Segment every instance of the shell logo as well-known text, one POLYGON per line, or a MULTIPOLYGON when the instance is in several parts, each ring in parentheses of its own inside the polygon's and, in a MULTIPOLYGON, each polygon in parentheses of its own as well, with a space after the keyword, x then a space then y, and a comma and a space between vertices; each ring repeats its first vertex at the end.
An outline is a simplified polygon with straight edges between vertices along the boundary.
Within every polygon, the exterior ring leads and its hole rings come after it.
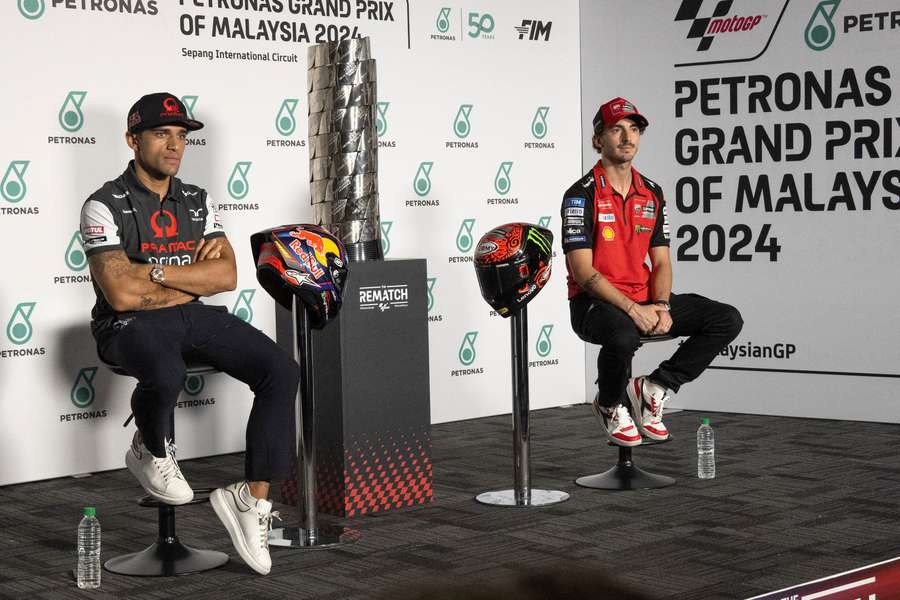
POLYGON ((602 236, 605 241, 611 241, 615 239, 615 232, 612 227, 607 225, 602 228, 602 236))

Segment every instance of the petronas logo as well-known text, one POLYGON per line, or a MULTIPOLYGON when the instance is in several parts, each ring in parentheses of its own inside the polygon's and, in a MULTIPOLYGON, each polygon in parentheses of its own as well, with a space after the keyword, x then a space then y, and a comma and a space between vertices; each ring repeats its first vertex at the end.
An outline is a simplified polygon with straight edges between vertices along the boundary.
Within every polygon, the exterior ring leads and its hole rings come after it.
POLYGON ((501 163, 495 176, 494 187, 496 192, 501 195, 507 194, 510 190, 511 186, 510 171, 513 164, 514 163, 507 161, 501 163))
POLYGON ((11 343, 18 345, 26 344, 31 338, 33 334, 33 328, 30 321, 30 317, 36 305, 34 302, 24 302, 17 305, 12 314, 8 322, 6 330, 7 337, 11 343))
POLYGON ((427 196, 431 189, 430 173, 434 163, 429 161, 420 163, 414 178, 413 187, 416 194, 422 197, 427 196))
POLYGON ((471 132, 471 126, 469 121, 469 117, 474 106, 470 104, 462 104, 459 108, 454 120, 453 128, 455 135, 459 138, 466 138, 471 132))
POLYGON ((437 30, 441 33, 445 33, 449 30, 450 24, 450 20, 451 7, 443 7, 439 12, 435 25, 437 30))
POLYGON ((279 134, 283 136, 289 136, 294 133, 296 126, 296 120, 294 116, 294 111, 299 103, 298 99, 288 98, 282 102, 276 117, 276 128, 279 134))
POLYGON ((87 94, 85 91, 70 91, 67 95, 59 111, 58 118, 60 126, 66 131, 71 133, 79 131, 84 124, 84 116, 82 112, 81 107, 87 94))
POLYGON ((540 106, 537 110, 531 125, 531 132, 534 138, 539 140, 544 138, 546 136, 548 128, 546 120, 550 107, 544 106, 540 106))
POLYGON ((436 283, 436 278, 427 278, 427 312, 429 312, 433 309, 434 301, 433 291, 436 283))
POLYGON ((73 271, 81 271, 88 265, 83 243, 83 239, 80 231, 76 230, 67 247, 65 255, 65 262, 69 269, 73 271))
POLYGON ((194 112, 194 108, 197 102, 199 97, 196 95, 186 95, 181 97, 181 100, 185 106, 187 113, 188 119, 195 119, 194 112))
POLYGON ((13 203, 21 201, 25 197, 27 190, 24 175, 31 161, 15 160, 10 162, 0 183, 0 194, 6 200, 13 203))
POLYGON ((382 137, 387 133, 388 123, 386 113, 390 105, 390 102, 378 102, 376 105, 376 110, 377 114, 376 119, 376 129, 377 137, 382 137))
POLYGON ((199 374, 188 373, 185 379, 183 386, 184 391, 188 394, 194 396, 198 395, 205 388, 205 381, 203 376, 199 374))
POLYGON ((550 338, 550 334, 553 328, 552 324, 542 326, 535 348, 537 353, 541 358, 546 357, 552 352, 552 344, 550 338))
POLYGON ((253 316, 253 311, 251 303, 256 291, 255 289, 245 289, 240 292, 231 312, 235 316, 248 323, 252 322, 253 316))
POLYGON ((548 228, 549 230, 551 220, 551 216, 543 216, 539 218, 538 225, 541 227, 548 228))
POLYGON ((393 223, 392 221, 381 221, 380 226, 381 238, 382 252, 384 256, 387 256, 391 248, 389 235, 392 227, 393 223))
POLYGON ((229 194, 233 199, 238 200, 242 199, 247 196, 249 189, 249 182, 247 178, 247 174, 252 163, 248 161, 236 163, 228 181, 227 188, 229 194))
POLYGON ((834 42, 836 35, 836 31, 832 20, 837 10, 841 0, 822 0, 816 7, 805 29, 804 36, 807 46, 811 49, 817 51, 822 51, 828 48, 834 42))
POLYGON ((20 14, 27 19, 32 20, 38 19, 43 15, 45 8, 45 0, 17 0, 17 6, 20 14))
POLYGON ((475 341, 479 332, 475 331, 472 331, 465 334, 458 351, 458 358, 461 364, 465 366, 469 366, 475 361, 476 357, 475 341))
POLYGON ((458 232, 456 240, 456 245, 458 250, 463 253, 467 253, 472 249, 474 242, 472 230, 475 223, 475 219, 464 219, 458 232))
POLYGON ((94 379, 98 369, 97 367, 87 367, 81 369, 76 378, 70 393, 70 398, 73 404, 79 408, 85 408, 93 403, 96 394, 92 383, 94 379))

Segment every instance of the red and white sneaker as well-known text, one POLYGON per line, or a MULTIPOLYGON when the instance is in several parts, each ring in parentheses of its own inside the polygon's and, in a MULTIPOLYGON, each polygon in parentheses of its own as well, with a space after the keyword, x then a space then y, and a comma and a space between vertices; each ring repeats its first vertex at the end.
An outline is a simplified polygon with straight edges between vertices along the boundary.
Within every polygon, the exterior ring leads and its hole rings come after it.
POLYGON ((669 433, 662 421, 664 410, 664 405, 668 398, 667 390, 643 377, 637 377, 629 380, 626 390, 633 412, 638 417, 634 420, 641 433, 650 439, 660 441, 668 439, 669 433))
POLYGON ((598 401, 600 395, 596 395, 592 403, 592 408, 595 415, 603 427, 607 436, 614 444, 629 447, 640 445, 642 441, 640 434, 626 406, 619 404, 613 407, 605 407, 600 405, 598 401))

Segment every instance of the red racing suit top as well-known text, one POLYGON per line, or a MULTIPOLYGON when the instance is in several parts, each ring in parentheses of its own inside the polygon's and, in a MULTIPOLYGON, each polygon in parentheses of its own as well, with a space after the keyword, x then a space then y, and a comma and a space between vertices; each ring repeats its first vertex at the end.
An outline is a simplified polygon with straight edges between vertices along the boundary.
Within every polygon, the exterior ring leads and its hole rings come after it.
MULTIPOLYGON (((593 253, 593 267, 620 291, 636 302, 650 301, 650 268, 646 261, 650 247, 669 246, 669 228, 665 203, 661 187, 632 169, 632 185, 624 199, 609 184, 604 170, 599 161, 591 170, 565 192, 561 211, 563 235, 562 244, 565 253, 582 248, 591 248, 593 253)), ((570 270, 567 279, 569 299, 585 291, 574 280, 570 270)))

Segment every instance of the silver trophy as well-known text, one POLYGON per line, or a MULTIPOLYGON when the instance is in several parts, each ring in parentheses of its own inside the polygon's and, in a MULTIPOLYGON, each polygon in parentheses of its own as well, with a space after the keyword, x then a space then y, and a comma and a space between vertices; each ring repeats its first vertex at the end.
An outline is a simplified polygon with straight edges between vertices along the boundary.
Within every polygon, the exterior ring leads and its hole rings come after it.
POLYGON ((371 58, 369 37, 315 45, 308 47, 308 80, 310 187, 316 222, 330 231, 344 243, 350 260, 357 261, 383 258, 381 247, 377 176, 377 145, 376 124, 377 84, 375 60, 371 58))

